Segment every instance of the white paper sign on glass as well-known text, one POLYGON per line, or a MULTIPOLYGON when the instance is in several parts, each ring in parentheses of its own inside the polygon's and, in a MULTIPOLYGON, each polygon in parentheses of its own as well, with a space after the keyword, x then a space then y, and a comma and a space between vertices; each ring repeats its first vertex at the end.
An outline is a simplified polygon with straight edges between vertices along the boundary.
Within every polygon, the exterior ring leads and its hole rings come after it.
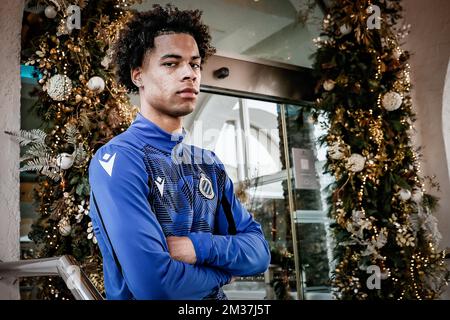
POLYGON ((316 175, 315 168, 315 160, 313 151, 309 149, 296 148, 292 148, 292 154, 295 184, 295 189, 308 189, 312 190, 321 189, 316 175))

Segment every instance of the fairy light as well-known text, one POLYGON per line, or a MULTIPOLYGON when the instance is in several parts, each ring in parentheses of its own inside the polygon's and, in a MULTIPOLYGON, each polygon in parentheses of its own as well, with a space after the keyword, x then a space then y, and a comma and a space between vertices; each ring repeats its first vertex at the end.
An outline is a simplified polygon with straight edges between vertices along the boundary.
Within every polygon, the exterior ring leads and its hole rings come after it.
POLYGON ((417 256, 414 254, 413 253, 411 260, 410 271, 411 277, 413 284, 415 297, 419 300, 422 300, 418 292, 418 289, 417 284, 415 280, 414 272, 415 266, 416 268, 415 260, 417 256))
POLYGON ((380 79, 381 75, 381 59, 378 55, 377 58, 377 71, 375 75, 375 79, 378 80, 380 79))
POLYGON ((410 81, 410 64, 408 63, 406 63, 406 68, 404 72, 406 84, 405 86, 407 91, 409 91, 411 86, 410 81))
MULTIPOLYGON (((363 197, 365 185, 366 183, 367 175, 365 175, 362 177, 362 181, 359 192, 358 193, 358 198, 360 205, 361 205, 363 197)), ((361 212, 362 210, 364 214, 365 213, 363 208, 361 208, 361 212)))

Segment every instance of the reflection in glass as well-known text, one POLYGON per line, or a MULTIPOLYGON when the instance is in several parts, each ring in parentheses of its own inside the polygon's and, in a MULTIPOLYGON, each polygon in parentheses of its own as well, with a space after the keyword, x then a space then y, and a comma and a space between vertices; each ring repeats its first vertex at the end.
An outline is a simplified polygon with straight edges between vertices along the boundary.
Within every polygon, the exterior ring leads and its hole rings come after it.
MULTIPOLYGON (((330 251, 331 238, 328 232, 329 221, 326 215, 325 193, 323 189, 329 184, 331 178, 322 175, 322 166, 325 155, 324 151, 316 142, 318 137, 322 132, 315 127, 310 119, 310 115, 298 106, 286 105, 286 121, 290 162, 297 172, 306 165, 312 170, 313 182, 292 181, 293 189, 296 222, 297 242, 300 257, 304 295, 306 299, 330 299, 329 281, 331 256, 330 251), (309 159, 307 155, 303 158, 292 157, 296 150, 304 151, 305 155, 312 154, 309 159)), ((305 179, 306 175, 301 174, 296 176, 305 179)))
POLYGON ((270 273, 253 277, 242 278, 227 287, 225 291, 231 299, 289 299, 296 296, 296 277, 294 263, 290 213, 288 209, 288 194, 285 183, 286 175, 285 167, 282 162, 280 142, 282 138, 280 112, 278 104, 248 99, 202 93, 196 109, 192 114, 185 117, 183 124, 188 133, 184 142, 214 151, 224 164, 228 174, 234 183, 237 196, 241 202, 262 226, 264 234, 270 245, 272 256, 270 273))
POLYGON ((321 166, 325 158, 324 150, 316 145, 318 130, 309 120, 309 115, 299 106, 288 105, 283 108, 279 104, 242 98, 202 93, 196 109, 192 114, 185 117, 184 126, 188 133, 184 142, 214 151, 222 161, 235 186, 236 196, 261 225, 271 248, 272 259, 270 268, 266 274, 250 278, 242 278, 230 285, 225 290, 231 299, 289 299, 296 298, 297 292, 295 261, 299 261, 303 290, 302 294, 306 299, 317 298, 321 299, 328 298, 329 288, 330 238, 323 190, 329 181, 329 177, 322 176, 321 166), (293 190, 288 189, 282 116, 285 116, 289 161, 292 168, 291 174, 292 180, 290 184, 293 190), (293 200, 298 257, 294 256, 294 249, 289 198, 292 193, 293 200), (292 156, 294 148, 305 158, 297 159, 292 156), (300 181, 296 181, 292 172, 300 169, 300 181), (306 184, 305 177, 310 180, 306 184))

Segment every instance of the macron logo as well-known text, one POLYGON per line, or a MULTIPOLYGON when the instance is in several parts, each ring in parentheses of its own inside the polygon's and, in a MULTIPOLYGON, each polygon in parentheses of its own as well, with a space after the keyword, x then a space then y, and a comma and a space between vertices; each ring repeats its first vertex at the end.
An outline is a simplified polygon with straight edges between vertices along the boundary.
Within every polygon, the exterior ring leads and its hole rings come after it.
POLYGON ((156 184, 161 195, 162 196, 163 196, 164 182, 166 182, 162 178, 158 176, 156 180, 155 179, 155 184, 156 184))
POLYGON ((111 156, 110 154, 106 153, 105 154, 103 157, 103 160, 99 160, 100 163, 107 173, 111 176, 112 176, 112 171, 116 155, 116 153, 113 153, 115 154, 111 156))

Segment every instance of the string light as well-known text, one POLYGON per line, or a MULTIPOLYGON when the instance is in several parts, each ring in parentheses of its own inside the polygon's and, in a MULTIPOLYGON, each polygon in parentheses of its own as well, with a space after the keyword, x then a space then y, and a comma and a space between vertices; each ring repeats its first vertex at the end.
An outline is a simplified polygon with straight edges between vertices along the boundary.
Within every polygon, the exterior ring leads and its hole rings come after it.
POLYGON ((381 59, 378 55, 377 58, 377 71, 375 75, 375 79, 378 80, 380 79, 381 75, 381 59))

